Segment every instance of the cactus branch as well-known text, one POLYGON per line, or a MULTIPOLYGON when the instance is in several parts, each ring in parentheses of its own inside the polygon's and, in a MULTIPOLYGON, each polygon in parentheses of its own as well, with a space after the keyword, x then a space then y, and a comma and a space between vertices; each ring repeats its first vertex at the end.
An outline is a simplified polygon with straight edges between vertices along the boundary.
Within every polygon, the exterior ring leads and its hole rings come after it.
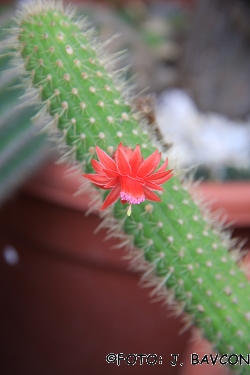
MULTIPOLYGON (((238 251, 219 223, 213 219, 207 208, 195 197, 190 193, 191 183, 181 178, 175 170, 175 176, 168 181, 160 195, 161 202, 144 202, 134 205, 130 218, 126 214, 127 207, 118 201, 102 213, 104 219, 103 226, 108 228, 108 236, 118 237, 121 246, 126 246, 131 257, 133 267, 144 272, 142 278, 143 284, 153 288, 151 295, 168 302, 177 314, 185 313, 187 324, 193 324, 199 327, 201 334, 211 342, 218 353, 236 353, 246 356, 250 348, 250 286, 245 274, 238 266, 238 251)), ((12 46, 18 45, 16 59, 19 63, 20 70, 29 81, 29 85, 32 89, 30 99, 35 95, 40 97, 41 105, 41 113, 47 113, 50 117, 46 127, 52 135, 57 134, 59 148, 67 148, 62 160, 69 161, 76 161, 83 172, 88 174, 94 171, 90 160, 97 159, 96 145, 112 156, 120 143, 134 150, 139 143, 144 159, 153 153, 156 147, 161 151, 161 144, 150 130, 146 122, 135 109, 133 96, 119 72, 113 71, 114 58, 107 55, 85 19, 78 19, 71 8, 64 9, 61 3, 42 1, 22 8, 17 17, 16 40, 12 46)), ((230 367, 242 374, 248 373, 247 366, 235 366, 230 367)))

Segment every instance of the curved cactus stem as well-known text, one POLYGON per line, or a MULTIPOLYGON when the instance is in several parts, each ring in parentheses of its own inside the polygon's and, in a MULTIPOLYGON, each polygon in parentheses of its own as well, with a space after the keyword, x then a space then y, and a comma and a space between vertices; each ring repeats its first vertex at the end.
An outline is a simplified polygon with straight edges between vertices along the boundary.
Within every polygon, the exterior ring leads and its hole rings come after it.
MULTIPOLYGON (((108 227, 108 236, 119 237, 122 246, 127 246, 134 268, 145 271, 142 279, 145 284, 154 288, 151 294, 169 302, 177 314, 186 313, 188 323, 196 325, 219 353, 236 353, 246 356, 250 348, 250 285, 244 273, 237 265, 237 250, 228 252, 232 245, 229 236, 190 192, 189 183, 182 180, 175 171, 175 176, 167 183, 161 195, 162 202, 145 202, 134 206, 130 218, 126 213, 127 207, 118 201, 111 209, 103 212, 104 221, 103 225, 108 227)), ((150 132, 146 123, 140 119, 140 113, 134 111, 133 98, 130 91, 119 72, 112 71, 113 59, 108 56, 89 28, 85 19, 77 19, 71 8, 65 10, 61 3, 41 1, 35 4, 24 7, 17 17, 18 29, 18 46, 17 55, 20 62, 20 71, 25 72, 33 89, 30 98, 34 95, 38 95, 43 106, 41 110, 50 114, 47 129, 53 134, 57 133, 59 147, 67 145, 67 150, 62 159, 69 161, 77 161, 82 170, 88 173, 93 172, 91 160, 96 157, 95 146, 97 145, 111 155, 120 142, 132 148, 139 144, 145 158, 157 148, 161 149, 161 145, 150 132)), ((241 374, 248 374, 247 366, 230 366, 241 374)))

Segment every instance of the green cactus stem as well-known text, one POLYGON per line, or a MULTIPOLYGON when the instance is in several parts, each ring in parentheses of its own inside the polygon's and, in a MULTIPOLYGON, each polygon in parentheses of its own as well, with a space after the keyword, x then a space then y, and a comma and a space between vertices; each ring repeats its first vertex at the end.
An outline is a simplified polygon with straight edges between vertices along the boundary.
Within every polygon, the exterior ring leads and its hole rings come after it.
MULTIPOLYGON (((126 214, 127 206, 118 202, 109 210, 104 212, 103 226, 108 226, 108 236, 115 236, 121 239, 121 246, 127 246, 132 258, 133 265, 139 270, 145 270, 143 277, 145 283, 154 287, 152 294, 168 300, 177 314, 186 313, 186 321, 199 327, 202 335, 212 342, 217 353, 234 353, 246 356, 250 349, 250 286, 245 274, 236 264, 237 251, 227 251, 233 246, 229 236, 204 208, 190 195, 188 182, 182 183, 175 170, 175 176, 164 185, 165 190, 161 195, 162 202, 156 203, 147 201, 134 206, 130 218, 126 214)), ((133 149, 138 143, 145 158, 161 146, 149 131, 147 124, 140 119, 140 114, 133 110, 133 98, 119 72, 113 72, 112 67, 116 56, 107 56, 103 48, 89 29, 85 20, 77 19, 70 9, 65 10, 60 3, 52 3, 43 1, 23 8, 17 18, 18 27, 17 52, 20 62, 20 68, 30 80, 34 94, 39 95, 42 105, 41 113, 47 112, 50 116, 47 128, 53 134, 57 131, 59 147, 67 145, 64 160, 77 161, 82 170, 88 173, 93 172, 91 158, 97 159, 94 147, 97 145, 111 155, 120 142, 133 149)), ((240 373, 248 374, 248 366, 230 366, 240 373)))

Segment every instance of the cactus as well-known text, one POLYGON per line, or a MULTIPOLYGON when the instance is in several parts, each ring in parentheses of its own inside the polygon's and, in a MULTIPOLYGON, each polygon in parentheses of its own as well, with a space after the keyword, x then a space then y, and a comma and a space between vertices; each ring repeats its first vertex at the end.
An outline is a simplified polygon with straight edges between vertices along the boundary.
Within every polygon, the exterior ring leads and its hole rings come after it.
MULTIPOLYGON (((108 236, 114 236, 121 240, 120 246, 126 246, 136 269, 144 271, 142 279, 146 285, 154 287, 151 294, 169 302, 176 314, 184 313, 187 325, 196 325, 200 330, 201 334, 211 342, 218 353, 229 353, 242 354, 247 360, 247 354, 250 349, 250 286, 245 274, 236 262, 239 258, 237 248, 232 249, 235 245, 219 223, 190 191, 192 183, 182 178, 175 168, 175 176, 168 181, 160 197, 162 202, 144 202, 134 206, 130 218, 126 214, 127 207, 118 201, 110 208, 102 213, 104 219, 102 225, 108 228, 108 236)), ((133 148, 140 144, 144 159, 157 149, 161 150, 161 144, 148 128, 147 124, 134 109, 133 102, 134 98, 119 72, 111 71, 116 57, 105 55, 104 46, 100 45, 84 19, 78 19, 70 8, 65 10, 61 3, 52 3, 42 1, 23 8, 17 17, 16 37, 12 36, 9 42, 16 46, 20 71, 29 77, 29 86, 33 86, 30 96, 39 96, 42 104, 40 115, 46 113, 50 115, 46 128, 52 135, 57 134, 60 148, 67 146, 63 159, 77 162, 78 166, 86 173, 93 173, 91 159, 97 159, 95 145, 112 155, 121 141, 126 146, 133 148)), ((247 366, 230 366, 242 374, 248 373, 247 366)))
MULTIPOLYGON (((26 106, 20 106, 19 97, 25 94, 25 90, 22 86, 19 78, 11 72, 10 67, 11 57, 5 53, 8 46, 2 43, 0 62, 0 203, 26 178, 30 175, 33 170, 48 156, 48 148, 45 134, 38 134, 38 127, 37 130, 29 119, 37 113, 34 108, 26 106)), ((1 22, 1 27, 6 28, 10 23, 9 19, 1 22)), ((4 32, 0 32, 0 39, 4 40, 4 32)))

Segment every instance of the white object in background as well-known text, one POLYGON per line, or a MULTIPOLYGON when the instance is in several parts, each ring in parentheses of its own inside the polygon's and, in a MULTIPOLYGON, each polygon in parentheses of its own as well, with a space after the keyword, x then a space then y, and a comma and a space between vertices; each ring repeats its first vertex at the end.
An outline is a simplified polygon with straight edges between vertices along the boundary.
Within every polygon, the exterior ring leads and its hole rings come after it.
POLYGON ((219 167, 223 165, 228 165, 242 168, 246 168, 250 167, 250 121, 245 122, 235 121, 231 120, 224 116, 216 113, 209 113, 207 114, 199 112, 193 101, 184 90, 176 89, 164 91, 158 98, 157 119, 160 129, 167 143, 172 142, 174 146, 171 151, 171 156, 175 158, 182 167, 190 166, 200 164, 211 166, 219 167))

